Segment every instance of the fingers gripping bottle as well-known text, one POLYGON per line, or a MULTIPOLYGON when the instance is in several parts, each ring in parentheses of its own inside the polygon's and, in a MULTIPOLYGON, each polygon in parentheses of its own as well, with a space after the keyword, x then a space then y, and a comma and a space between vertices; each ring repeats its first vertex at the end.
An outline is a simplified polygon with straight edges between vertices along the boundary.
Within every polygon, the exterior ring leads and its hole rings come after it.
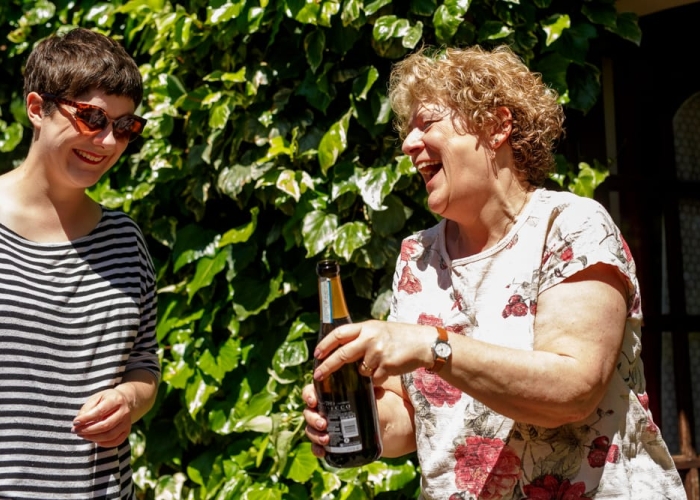
MULTIPOLYGON (((376 403, 372 379, 361 375, 357 363, 348 363, 322 381, 314 382, 319 401, 318 410, 328 421, 329 444, 325 448, 326 453, 325 458, 329 465, 336 468, 358 467, 379 459, 382 449, 376 403)), ((336 260, 324 260, 317 263, 317 268, 321 318, 319 341, 337 326, 351 322, 345 301, 339 273, 339 266, 336 260)), ((319 364, 316 360, 314 367, 319 364)))

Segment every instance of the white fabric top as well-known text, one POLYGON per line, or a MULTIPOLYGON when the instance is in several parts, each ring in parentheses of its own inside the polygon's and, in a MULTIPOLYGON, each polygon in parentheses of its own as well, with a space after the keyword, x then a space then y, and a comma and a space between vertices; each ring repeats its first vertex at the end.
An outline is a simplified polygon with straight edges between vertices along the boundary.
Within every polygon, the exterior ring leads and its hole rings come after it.
MULTIPOLYGON (((685 499, 684 489, 667 448, 649 412, 640 352, 640 337, 642 316, 639 289, 631 253, 607 211, 596 201, 568 193, 537 189, 507 235, 496 245, 479 254, 452 261, 447 254, 444 238, 445 220, 404 240, 394 276, 394 292, 389 320, 446 327, 448 331, 490 343, 525 350, 533 350, 536 307, 539 294, 594 263, 606 263, 618 269, 628 280, 628 316, 618 368, 598 409, 585 420, 552 429, 516 422, 499 414, 423 368, 402 377, 415 410, 417 448, 422 474, 422 498, 426 500, 591 498, 640 499, 685 499)), ((584 302, 569 307, 587 307, 584 302)))

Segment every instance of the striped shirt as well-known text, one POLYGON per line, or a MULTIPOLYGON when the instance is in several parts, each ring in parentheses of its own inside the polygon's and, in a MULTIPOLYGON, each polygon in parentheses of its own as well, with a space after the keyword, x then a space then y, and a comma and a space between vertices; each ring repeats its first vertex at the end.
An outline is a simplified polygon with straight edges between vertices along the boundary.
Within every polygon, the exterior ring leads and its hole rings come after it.
POLYGON ((114 448, 104 448, 71 433, 72 421, 90 395, 119 385, 125 372, 144 368, 158 377, 160 373, 155 333, 156 317, 156 299, 154 269, 141 232, 132 220, 121 212, 104 210, 101 221, 89 235, 71 242, 57 243, 36 243, 27 240, 0 224, 0 499, 130 499, 134 497, 129 440, 114 448))

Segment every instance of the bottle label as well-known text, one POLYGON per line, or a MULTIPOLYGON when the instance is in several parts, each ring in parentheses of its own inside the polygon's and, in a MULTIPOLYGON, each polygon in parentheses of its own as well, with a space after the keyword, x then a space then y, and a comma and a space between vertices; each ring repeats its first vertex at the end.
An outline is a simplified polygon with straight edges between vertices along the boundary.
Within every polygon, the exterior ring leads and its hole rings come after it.
POLYGON ((321 277, 319 280, 319 284, 321 308, 321 317, 323 323, 333 323, 332 306, 331 279, 321 277))
POLYGON ((351 405, 347 402, 327 402, 319 402, 323 407, 322 411, 325 415, 328 423, 329 444, 325 446, 325 451, 333 453, 354 453, 362 450, 363 448, 359 432, 357 417, 353 411, 351 405))

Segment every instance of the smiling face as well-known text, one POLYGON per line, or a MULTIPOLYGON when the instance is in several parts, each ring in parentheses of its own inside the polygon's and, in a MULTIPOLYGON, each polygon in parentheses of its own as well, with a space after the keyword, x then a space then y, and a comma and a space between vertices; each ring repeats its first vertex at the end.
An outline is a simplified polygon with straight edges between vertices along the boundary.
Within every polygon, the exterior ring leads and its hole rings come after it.
MULTIPOLYGON (((54 111, 47 115, 41 111, 42 99, 34 93, 28 96, 28 112, 36 131, 34 148, 46 164, 46 175, 52 187, 61 187, 83 190, 94 185, 117 161, 128 145, 128 138, 115 138, 111 124, 96 134, 88 135, 82 133, 73 115, 74 111, 70 106, 57 105, 54 111)), ((134 103, 129 97, 108 95, 98 90, 92 90, 86 94, 75 98, 76 102, 91 104, 103 108, 111 119, 134 113, 134 103)))
POLYGON ((494 190, 495 177, 490 152, 485 146, 485 141, 477 134, 467 131, 465 127, 455 127, 455 122, 449 111, 435 104, 423 104, 416 107, 410 121, 408 133, 402 145, 403 152, 410 157, 424 180, 428 194, 428 206, 431 211, 451 220, 467 223, 479 214, 494 190))

